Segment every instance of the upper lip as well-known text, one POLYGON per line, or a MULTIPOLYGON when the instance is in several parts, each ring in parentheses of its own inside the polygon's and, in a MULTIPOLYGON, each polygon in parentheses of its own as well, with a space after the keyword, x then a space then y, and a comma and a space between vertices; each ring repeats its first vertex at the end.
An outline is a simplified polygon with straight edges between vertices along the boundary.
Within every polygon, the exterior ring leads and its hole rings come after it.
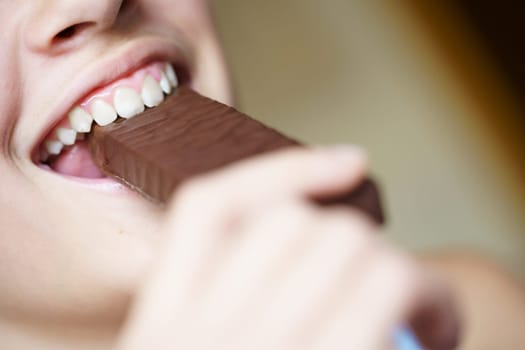
POLYGON ((70 93, 67 96, 60 104, 46 119, 48 122, 42 131, 39 138, 31 148, 34 161, 39 148, 44 139, 59 122, 64 119, 68 112, 78 103, 96 89, 107 85, 129 74, 143 66, 154 61, 166 61, 171 63, 178 67, 182 67, 187 71, 191 71, 190 62, 187 52, 182 47, 166 39, 139 39, 129 43, 122 47, 117 53, 102 59, 97 64, 91 65, 78 76, 67 88, 70 93))

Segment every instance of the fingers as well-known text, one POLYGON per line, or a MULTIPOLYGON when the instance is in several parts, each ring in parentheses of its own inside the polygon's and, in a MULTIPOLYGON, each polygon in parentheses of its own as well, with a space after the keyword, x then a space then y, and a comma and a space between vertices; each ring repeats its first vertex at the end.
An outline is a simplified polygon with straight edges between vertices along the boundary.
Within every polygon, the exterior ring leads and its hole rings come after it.
POLYGON ((310 150, 294 149, 245 161, 187 183, 178 193, 167 215, 164 229, 169 237, 165 245, 166 251, 134 309, 124 336, 126 349, 164 348, 166 344, 195 348, 235 342, 238 348, 257 348, 254 340, 260 340, 261 348, 346 349, 362 349, 373 350, 389 341, 395 329, 409 319, 430 349, 451 350, 458 318, 451 312, 452 304, 449 294, 433 278, 423 275, 412 262, 370 234, 374 227, 365 217, 357 213, 311 206, 305 199, 314 196, 324 196, 347 190, 361 181, 366 170, 366 160, 362 152, 347 148, 310 150))
POLYGON ((244 197, 265 196, 272 192, 272 196, 282 194, 313 195, 329 192, 336 192, 354 185, 361 180, 366 170, 367 165, 366 154, 358 147, 348 145, 314 149, 302 148, 291 149, 250 159, 232 166, 217 173, 217 178, 225 187, 232 182, 243 189, 244 197))
POLYGON ((262 333, 277 334, 286 337, 284 330, 288 330, 288 336, 297 339, 304 339, 309 337, 314 330, 318 328, 341 299, 342 293, 354 287, 348 284, 361 268, 362 263, 373 248, 376 239, 370 232, 370 225, 358 215, 333 211, 321 213, 305 232, 315 238, 314 244, 308 246, 289 268, 286 274, 281 276, 279 285, 271 295, 271 299, 265 308, 257 324, 262 333))
POLYGON ((351 147, 338 147, 334 149, 291 149, 245 161, 214 173, 189 182, 180 189, 168 213, 164 228, 168 232, 172 232, 165 248, 169 252, 170 266, 181 267, 171 272, 176 273, 181 284, 177 292, 183 294, 193 292, 188 288, 195 285, 195 280, 208 273, 204 271, 211 266, 210 259, 214 259, 213 250, 218 251, 217 245, 223 245, 225 250, 229 242, 222 235, 232 235, 251 212, 258 212, 284 201, 295 200, 304 200, 308 196, 346 190, 359 183, 366 170, 366 159, 363 152, 351 147))
MULTIPOLYGON (((187 260, 164 260, 131 318, 135 319, 128 326, 122 349, 145 349, 154 346, 162 348, 169 344, 191 349, 215 347, 227 344, 230 349, 252 348, 299 349, 355 349, 378 350, 392 345, 394 330, 411 319, 416 320, 413 324, 443 330, 453 330, 458 321, 451 309, 450 295, 432 278, 421 273, 411 261, 370 234, 368 222, 359 215, 346 212, 319 210, 300 201, 290 201, 250 215, 227 240, 228 244, 213 244, 203 262, 192 256, 196 251, 186 256, 187 260), (194 263, 202 268, 195 270, 194 263)), ((454 339, 441 332, 429 334, 420 332, 423 342, 432 350, 453 350, 454 339)))
POLYGON ((390 339, 386 339, 399 325, 404 323, 402 316, 408 307, 412 285, 415 279, 411 275, 412 267, 403 263, 390 252, 384 251, 378 254, 377 249, 364 263, 364 267, 361 273, 353 281, 355 285, 351 292, 351 296, 345 300, 342 306, 336 313, 333 319, 326 326, 326 332, 319 337, 315 349, 344 349, 346 342, 350 341, 358 348, 374 350, 382 348, 390 339))
POLYGON ((241 313, 246 313, 246 305, 252 305, 250 313, 254 312, 253 305, 262 303, 269 286, 275 283, 275 280, 288 272, 288 267, 306 247, 315 243, 312 238, 307 236, 309 228, 317 218, 315 211, 299 201, 289 201, 250 216, 241 229, 242 233, 229 247, 226 258, 217 267, 217 272, 206 288, 206 294, 201 308, 211 322, 219 325, 235 317, 239 318, 241 313))
POLYGON ((192 181, 181 188, 168 214, 163 230, 172 233, 165 245, 165 255, 158 271, 150 284, 149 293, 156 293, 157 297, 149 299, 156 300, 166 299, 166 291, 170 290, 173 312, 184 305, 175 305, 197 292, 200 287, 199 281, 206 279, 221 258, 221 252, 228 249, 230 242, 229 238, 239 230, 239 226, 250 212, 259 211, 262 206, 271 207, 269 203, 277 203, 283 200, 298 199, 313 194, 346 189, 359 181, 365 171, 365 155, 351 147, 332 149, 292 149, 246 161, 192 181), (166 288, 154 287, 164 283, 166 288))
POLYGON ((184 210, 184 207, 199 208, 201 212, 205 212, 215 218, 225 218, 224 213, 252 208, 267 202, 285 198, 294 197, 303 199, 307 197, 325 195, 337 194, 342 191, 348 190, 360 183, 366 171, 366 157, 363 151, 351 146, 341 146, 334 148, 318 149, 296 148, 274 153, 243 161, 208 175, 202 176, 182 186, 176 196, 172 208, 173 212, 184 210))
POLYGON ((375 349, 393 348, 392 340, 393 330, 412 320, 426 320, 416 327, 417 321, 413 325, 426 349, 437 350, 452 350, 457 348, 459 322, 451 293, 433 276, 424 275, 412 261, 392 249, 377 249, 365 264, 367 268, 363 270, 361 277, 355 280, 356 286, 351 297, 346 304, 326 327, 327 332, 319 336, 315 349, 346 349, 345 345, 351 342, 358 348, 375 349), (424 322, 426 330, 434 330, 429 333, 420 327, 424 322))

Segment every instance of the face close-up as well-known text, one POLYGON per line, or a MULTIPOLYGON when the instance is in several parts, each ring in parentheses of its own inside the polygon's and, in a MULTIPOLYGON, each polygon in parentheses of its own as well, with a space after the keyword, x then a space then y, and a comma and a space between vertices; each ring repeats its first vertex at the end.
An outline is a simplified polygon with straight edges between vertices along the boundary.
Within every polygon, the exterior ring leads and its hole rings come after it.
POLYGON ((523 283, 513 272, 525 274, 522 244, 523 181, 516 161, 519 107, 511 88, 488 53, 469 18, 453 0, 415 7, 411 2, 321 1, 133 0, 0 0, 0 350, 280 349, 438 350, 521 349, 524 340, 525 302, 523 283), (230 74, 220 37, 224 40, 244 111, 236 110, 230 74))
POLYGON ((30 1, 0 0, 0 141, 0 223, 0 312, 3 316, 43 321, 108 320, 118 317, 155 256, 163 239, 157 231, 162 211, 110 179, 104 177, 93 164, 84 139, 93 125, 111 123, 119 115, 128 117, 144 108, 143 103, 155 106, 167 95, 178 85, 186 84, 203 94, 226 103, 231 103, 231 93, 221 51, 214 30, 208 2, 204 0, 34 0, 30 1), (137 106, 137 97, 142 97, 141 103, 137 106), (175 68, 175 76, 167 64, 175 68))

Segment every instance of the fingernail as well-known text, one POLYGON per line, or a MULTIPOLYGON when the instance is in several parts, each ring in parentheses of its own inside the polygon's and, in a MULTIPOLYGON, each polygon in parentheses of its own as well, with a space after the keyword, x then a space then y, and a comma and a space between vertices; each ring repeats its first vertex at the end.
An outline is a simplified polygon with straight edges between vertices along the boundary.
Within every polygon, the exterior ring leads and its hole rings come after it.
POLYGON ((367 158, 367 154, 366 150, 361 147, 356 145, 346 144, 337 144, 339 145, 334 145, 326 147, 321 148, 324 152, 328 153, 331 157, 335 157, 342 160, 347 160, 349 159, 354 160, 357 158, 367 158))
POLYGON ((318 148, 318 154, 317 171, 320 178, 332 181, 339 176, 344 176, 345 178, 355 173, 360 173, 367 167, 366 160, 366 152, 360 147, 352 145, 336 145, 334 146, 327 146, 318 148))

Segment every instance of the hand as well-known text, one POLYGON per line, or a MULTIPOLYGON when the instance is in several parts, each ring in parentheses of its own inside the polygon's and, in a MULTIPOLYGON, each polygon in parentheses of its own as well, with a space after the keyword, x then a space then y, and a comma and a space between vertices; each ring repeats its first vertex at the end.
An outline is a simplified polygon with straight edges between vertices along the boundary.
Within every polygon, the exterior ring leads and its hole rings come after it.
POLYGON ((415 263, 374 235, 375 226, 360 213, 347 209, 321 209, 311 204, 307 198, 343 192, 357 185, 366 172, 366 159, 362 152, 347 148, 318 150, 290 150, 242 162, 228 168, 192 181, 181 188, 167 213, 164 229, 170 236, 163 256, 136 302, 122 336, 119 348, 123 350, 167 349, 284 349, 349 349, 370 350, 391 348, 393 331, 400 325, 412 321, 431 349, 453 349, 457 338, 457 323, 449 294, 439 283, 420 270, 415 263))

